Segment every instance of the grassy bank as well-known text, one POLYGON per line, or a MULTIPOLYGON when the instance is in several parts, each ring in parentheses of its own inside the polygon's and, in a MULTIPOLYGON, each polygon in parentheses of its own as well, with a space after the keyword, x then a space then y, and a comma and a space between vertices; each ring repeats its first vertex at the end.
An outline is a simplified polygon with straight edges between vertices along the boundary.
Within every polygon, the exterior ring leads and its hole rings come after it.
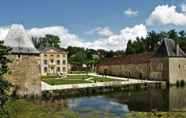
MULTIPOLYGON (((43 107, 39 105, 33 104, 32 102, 22 99, 18 100, 16 100, 14 101, 8 102, 6 106, 6 111, 7 109, 10 118, 80 118, 77 116, 79 115, 75 113, 66 108, 63 109, 59 111, 57 111, 54 109, 43 107)), ((5 118, 2 116, 0 116, 0 118, 5 118)))
POLYGON ((134 113, 130 113, 126 114, 127 115, 123 118, 186 118, 186 112, 132 112, 134 113))

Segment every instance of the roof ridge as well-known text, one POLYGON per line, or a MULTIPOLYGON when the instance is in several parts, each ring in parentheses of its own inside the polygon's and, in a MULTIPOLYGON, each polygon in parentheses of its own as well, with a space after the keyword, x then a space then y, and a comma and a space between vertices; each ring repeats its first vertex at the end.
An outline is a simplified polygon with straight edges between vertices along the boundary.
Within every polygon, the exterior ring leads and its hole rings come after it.
POLYGON ((166 38, 166 39, 163 40, 165 44, 166 51, 168 55, 169 56, 170 56, 169 47, 167 44, 167 41, 165 40, 170 40, 166 38))

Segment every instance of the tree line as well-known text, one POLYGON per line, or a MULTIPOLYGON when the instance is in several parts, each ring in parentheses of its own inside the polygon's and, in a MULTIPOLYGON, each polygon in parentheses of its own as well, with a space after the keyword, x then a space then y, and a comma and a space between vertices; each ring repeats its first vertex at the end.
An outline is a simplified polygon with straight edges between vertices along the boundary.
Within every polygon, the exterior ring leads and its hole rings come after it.
MULTIPOLYGON (((186 52, 186 32, 184 31, 177 32, 176 30, 171 30, 167 32, 156 32, 154 31, 148 32, 147 36, 145 38, 143 37, 137 37, 135 41, 130 40, 128 41, 126 50, 125 51, 123 50, 114 51, 110 50, 111 51, 101 49, 95 50, 96 49, 91 49, 80 47, 75 47, 69 46, 69 47, 65 49, 68 53, 68 60, 70 64, 76 65, 80 65, 85 64, 90 66, 93 65, 97 64, 101 59, 111 57, 117 57, 124 56, 130 54, 140 53, 147 52, 151 52, 155 50, 160 44, 161 40, 164 38, 169 38, 175 40, 178 44, 179 42, 180 47, 186 52)), ((60 48, 60 40, 58 36, 51 35, 47 35, 44 37, 38 38, 34 38, 33 36, 32 40, 36 48, 39 49, 51 47, 60 48)))

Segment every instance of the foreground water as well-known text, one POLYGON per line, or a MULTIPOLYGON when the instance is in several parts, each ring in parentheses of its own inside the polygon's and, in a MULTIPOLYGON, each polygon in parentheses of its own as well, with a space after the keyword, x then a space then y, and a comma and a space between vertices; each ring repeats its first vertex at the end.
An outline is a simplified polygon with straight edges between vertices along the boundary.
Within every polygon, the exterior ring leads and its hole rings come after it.
POLYGON ((130 91, 114 92, 107 94, 98 95, 86 96, 76 97, 63 99, 61 98, 54 98, 46 100, 37 101, 37 103, 43 106, 58 110, 60 110, 59 111, 65 107, 67 107, 73 111, 81 115, 86 115, 86 114, 91 112, 95 112, 100 114, 109 113, 119 116, 131 111, 143 112, 156 111, 183 111, 186 107, 186 88, 182 88, 172 87, 168 89, 154 89, 144 90, 130 91))

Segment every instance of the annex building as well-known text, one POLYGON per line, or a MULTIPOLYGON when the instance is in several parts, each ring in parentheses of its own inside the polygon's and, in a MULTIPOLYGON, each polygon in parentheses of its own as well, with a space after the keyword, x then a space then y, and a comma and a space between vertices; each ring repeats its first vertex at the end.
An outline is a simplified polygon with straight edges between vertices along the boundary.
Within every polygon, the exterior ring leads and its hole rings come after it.
POLYGON ((147 52, 139 54, 134 54, 122 57, 110 58, 106 58, 101 61, 97 66, 97 73, 102 74, 110 75, 119 76, 130 78, 146 79, 155 80, 160 80, 169 82, 171 84, 175 84, 177 81, 186 80, 186 55, 183 51, 173 40, 169 39, 163 39, 161 42, 160 46, 153 52, 147 52))

